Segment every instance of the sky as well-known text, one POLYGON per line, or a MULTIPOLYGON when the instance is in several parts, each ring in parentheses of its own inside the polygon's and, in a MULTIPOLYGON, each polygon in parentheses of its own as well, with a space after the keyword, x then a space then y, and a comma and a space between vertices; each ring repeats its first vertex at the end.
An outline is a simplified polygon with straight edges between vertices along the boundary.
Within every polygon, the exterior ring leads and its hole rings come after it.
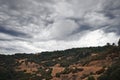
POLYGON ((105 45, 107 42, 114 43, 112 42, 117 43, 117 42, 120 37, 120 0, 0 0, 0 54, 5 54, 24 53, 35 53, 45 51, 63 50, 66 49, 78 47, 101 46, 105 45))

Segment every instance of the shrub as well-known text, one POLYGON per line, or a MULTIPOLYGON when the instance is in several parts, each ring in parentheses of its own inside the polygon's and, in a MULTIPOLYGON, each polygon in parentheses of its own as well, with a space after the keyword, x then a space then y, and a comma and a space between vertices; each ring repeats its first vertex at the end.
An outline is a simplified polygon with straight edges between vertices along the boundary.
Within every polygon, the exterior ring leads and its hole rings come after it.
POLYGON ((89 76, 87 80, 95 80, 95 78, 93 76, 89 76))

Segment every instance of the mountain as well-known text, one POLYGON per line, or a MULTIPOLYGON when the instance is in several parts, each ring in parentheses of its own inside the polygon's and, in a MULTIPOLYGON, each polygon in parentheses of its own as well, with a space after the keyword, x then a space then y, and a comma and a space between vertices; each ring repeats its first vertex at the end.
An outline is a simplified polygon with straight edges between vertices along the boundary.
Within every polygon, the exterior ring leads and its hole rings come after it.
POLYGON ((13 55, 0 55, 0 80, 120 80, 120 75, 119 77, 120 71, 120 40, 117 47, 114 43, 113 45, 108 44, 104 46, 99 47, 95 47, 77 48, 69 49, 61 51, 45 52, 33 54, 19 53, 17 53, 13 55))

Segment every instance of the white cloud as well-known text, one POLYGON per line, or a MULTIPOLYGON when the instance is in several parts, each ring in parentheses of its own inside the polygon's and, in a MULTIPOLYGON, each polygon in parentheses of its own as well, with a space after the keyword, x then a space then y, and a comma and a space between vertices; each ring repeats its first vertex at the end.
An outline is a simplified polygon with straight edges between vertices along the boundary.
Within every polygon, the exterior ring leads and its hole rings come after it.
POLYGON ((106 33, 102 31, 104 30, 94 30, 96 31, 92 31, 88 33, 84 36, 81 38, 80 42, 85 42, 80 45, 87 46, 85 45, 90 46, 97 46, 95 45, 101 46, 106 44, 107 42, 112 43, 117 42, 117 41, 119 38, 115 33, 111 32, 112 33, 106 33))
POLYGON ((79 28, 78 24, 71 20, 60 20, 55 22, 53 23, 55 24, 53 24, 51 29, 50 30, 51 35, 54 39, 55 38, 59 39, 68 37, 75 31, 79 28))
POLYGON ((50 50, 65 49, 75 47, 92 46, 103 45, 107 42, 116 42, 120 34, 119 30, 120 22, 120 8, 119 3, 120 5, 120 0, 58 0, 8 0, 0 0, 0 45, 0 49, 2 49, 2 52, 14 53, 17 52, 37 52, 46 50, 50 50), (25 35, 20 36, 16 36, 12 34, 19 34, 24 33, 25 35), (8 49, 11 48, 12 50, 8 49))
POLYGON ((51 40, 44 42, 45 41, 37 42, 33 42, 32 45, 39 47, 37 48, 45 49, 47 51, 60 50, 76 47, 82 47, 97 46, 102 46, 106 44, 107 42, 112 43, 117 42, 119 38, 116 34, 111 32, 112 33, 107 33, 107 34, 101 30, 93 30, 95 31, 90 31, 90 32, 85 34, 78 39, 80 40, 74 41, 59 41, 61 40, 57 41, 55 40, 51 40))
POLYGON ((55 15, 54 13, 55 17, 69 17, 74 16, 74 13, 72 7, 71 9, 72 5, 67 2, 63 0, 61 0, 61 3, 60 1, 56 3, 53 7, 55 8, 55 15))

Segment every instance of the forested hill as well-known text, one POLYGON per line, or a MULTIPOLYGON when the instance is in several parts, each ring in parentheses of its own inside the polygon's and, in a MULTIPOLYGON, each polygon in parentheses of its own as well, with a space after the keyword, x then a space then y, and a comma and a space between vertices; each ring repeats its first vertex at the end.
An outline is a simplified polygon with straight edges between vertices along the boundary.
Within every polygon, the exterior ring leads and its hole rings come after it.
POLYGON ((120 71, 120 41, 119 39, 118 46, 114 44, 110 45, 112 44, 107 43, 107 45, 99 47, 95 47, 77 48, 69 49, 61 51, 45 52, 35 54, 17 53, 13 55, 0 55, 0 80, 120 80, 120 75, 119 77, 120 71))

